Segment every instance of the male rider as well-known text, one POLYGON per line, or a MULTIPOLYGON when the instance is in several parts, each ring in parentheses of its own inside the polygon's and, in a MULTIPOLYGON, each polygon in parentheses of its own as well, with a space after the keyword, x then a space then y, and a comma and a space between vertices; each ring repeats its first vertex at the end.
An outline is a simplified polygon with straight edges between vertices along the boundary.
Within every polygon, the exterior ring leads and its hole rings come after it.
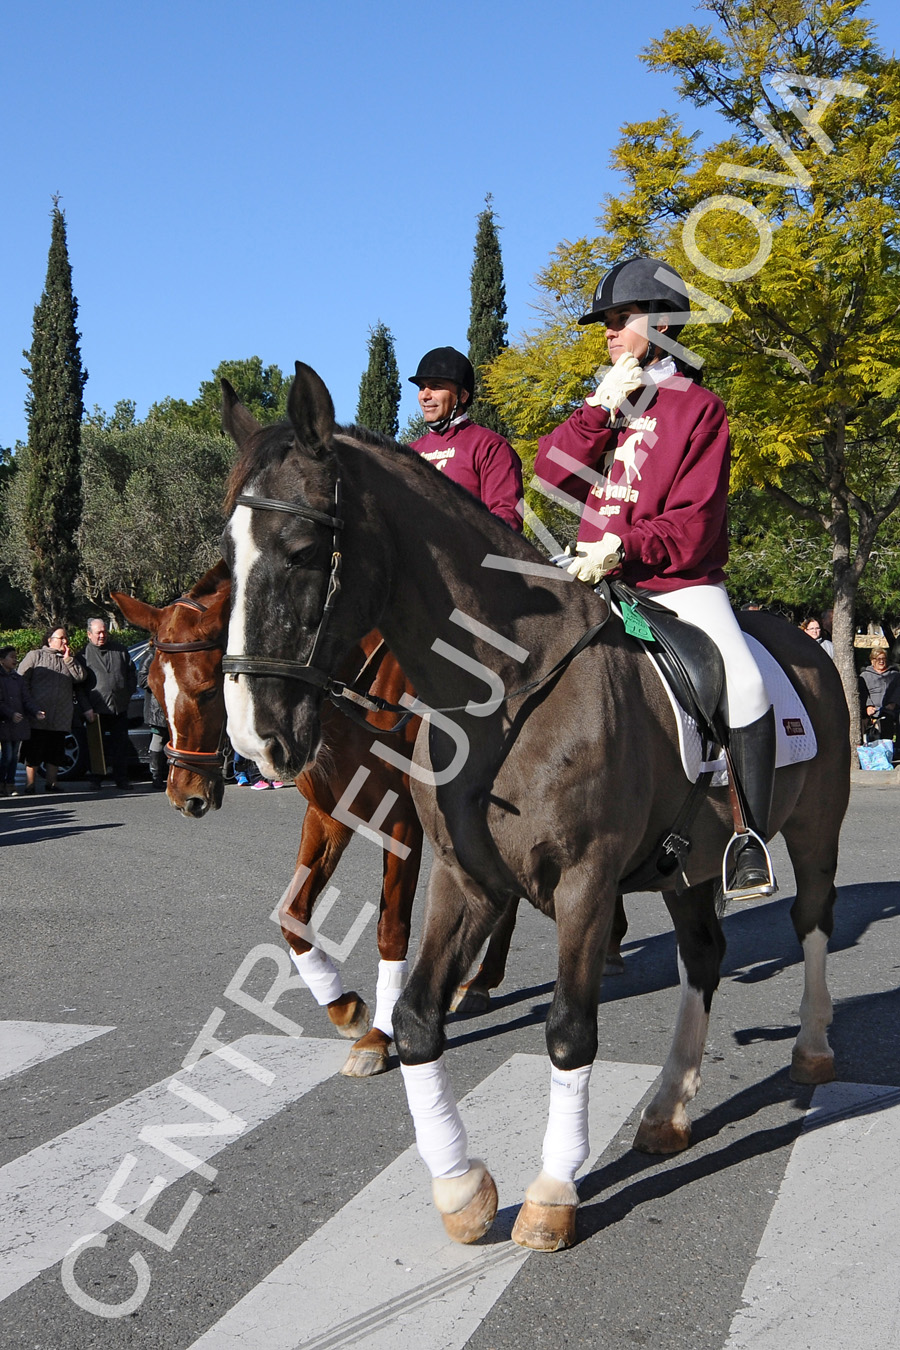
POLYGON ((504 436, 471 421, 466 410, 474 395, 474 369, 468 358, 452 347, 440 347, 425 353, 410 381, 419 387, 418 400, 429 431, 410 446, 436 468, 482 501, 491 511, 516 531, 522 531, 522 518, 516 508, 523 496, 522 471, 519 457, 504 436))

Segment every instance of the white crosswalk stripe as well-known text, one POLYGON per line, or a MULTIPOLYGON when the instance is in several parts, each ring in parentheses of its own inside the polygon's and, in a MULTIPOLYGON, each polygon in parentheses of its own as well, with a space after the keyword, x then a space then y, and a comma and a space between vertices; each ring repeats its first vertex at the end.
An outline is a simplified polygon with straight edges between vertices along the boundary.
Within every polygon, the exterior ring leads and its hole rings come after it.
POLYGON ((69 1051, 90 1040, 114 1030, 114 1027, 57 1023, 45 1023, 16 1020, 0 1021, 0 1080, 24 1071, 43 1061, 69 1051))
MULTIPOLYGON (((509 1233, 526 1186, 536 1176, 549 1096, 549 1064, 546 1057, 516 1054, 463 1099, 461 1109, 469 1140, 469 1154, 485 1159, 500 1191, 501 1212, 488 1243, 466 1248, 450 1242, 431 1203, 429 1177, 414 1147, 407 1150, 195 1343, 192 1350, 233 1350, 237 1347, 265 1346, 267 1350, 324 1350, 353 1344, 371 1350, 420 1350, 421 1346, 463 1347, 530 1254, 510 1242, 509 1233), (351 1275, 347 1253, 354 1252, 351 1275)), ((591 1080, 590 1127, 593 1160, 613 1138, 660 1071, 652 1066, 597 1062, 591 1080)))
POLYGON ((900 1285, 895 1277, 900 1248, 900 1171, 895 1164, 900 1150, 900 1090, 892 1087, 833 1083, 817 1089, 794 1149, 743 1294, 744 1307, 735 1316, 725 1350, 860 1350, 861 1346, 886 1347, 900 1342, 900 1285))
MULTIPOLYGON (((72 1244, 85 1235, 105 1231, 115 1220, 115 1206, 133 1212, 160 1175, 167 1186, 196 1167, 171 1155, 187 1151, 180 1141, 185 1130, 201 1121, 203 1130, 214 1130, 216 1122, 194 1104, 171 1092, 169 1077, 0 1168, 0 1230, 5 1238, 0 1260, 0 1300, 5 1299, 44 1270, 59 1262, 72 1244), (110 1187, 129 1155, 136 1161, 122 1184, 110 1187), (96 1205, 106 1193, 110 1212, 102 1213, 96 1205), (166 1140, 164 1128, 172 1129, 175 1139, 166 1140), (140 1135, 151 1131, 149 1142, 140 1135)), ((252 1035, 241 1038, 231 1047, 273 1076, 266 1085, 214 1054, 203 1059, 190 1071, 182 1071, 176 1080, 237 1120, 229 1130, 189 1139, 190 1154, 202 1164, 233 1142, 235 1138, 284 1109, 337 1071, 346 1058, 346 1046, 335 1040, 252 1035)))

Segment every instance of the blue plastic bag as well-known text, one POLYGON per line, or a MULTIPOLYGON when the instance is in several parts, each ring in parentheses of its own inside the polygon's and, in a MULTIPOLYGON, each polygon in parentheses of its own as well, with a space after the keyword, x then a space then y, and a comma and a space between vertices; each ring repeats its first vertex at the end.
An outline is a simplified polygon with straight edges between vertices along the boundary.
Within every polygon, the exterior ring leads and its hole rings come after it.
POLYGON ((866 770, 892 770, 893 742, 889 740, 883 740, 857 747, 857 752, 861 769, 866 770))

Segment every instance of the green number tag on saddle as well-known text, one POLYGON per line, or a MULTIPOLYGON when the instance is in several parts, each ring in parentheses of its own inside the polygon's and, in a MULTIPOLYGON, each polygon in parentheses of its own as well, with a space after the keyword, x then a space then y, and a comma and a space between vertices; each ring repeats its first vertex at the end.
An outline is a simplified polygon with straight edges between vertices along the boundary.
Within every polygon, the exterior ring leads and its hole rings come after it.
POLYGON ((637 606, 621 601, 622 617, 626 633, 640 640, 654 642, 655 638, 645 619, 637 611, 637 606))

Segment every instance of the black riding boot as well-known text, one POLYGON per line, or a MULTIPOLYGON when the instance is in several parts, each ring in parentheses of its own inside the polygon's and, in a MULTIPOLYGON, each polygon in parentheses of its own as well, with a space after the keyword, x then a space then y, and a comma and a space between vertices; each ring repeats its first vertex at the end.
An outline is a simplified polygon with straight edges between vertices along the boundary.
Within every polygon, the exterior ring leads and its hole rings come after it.
MULTIPOLYGON (((729 748, 736 775, 742 788, 747 826, 764 840, 768 840, 776 755, 775 711, 770 707, 762 717, 748 726, 732 729, 729 734, 729 748)), ((739 839, 733 846, 731 856, 734 866, 734 875, 730 878, 727 893, 730 898, 745 899, 772 895, 777 888, 766 851, 756 838, 739 839)))
POLYGON ((151 778, 154 789, 159 790, 165 790, 167 783, 168 768, 165 753, 161 751, 150 751, 148 756, 151 778))

